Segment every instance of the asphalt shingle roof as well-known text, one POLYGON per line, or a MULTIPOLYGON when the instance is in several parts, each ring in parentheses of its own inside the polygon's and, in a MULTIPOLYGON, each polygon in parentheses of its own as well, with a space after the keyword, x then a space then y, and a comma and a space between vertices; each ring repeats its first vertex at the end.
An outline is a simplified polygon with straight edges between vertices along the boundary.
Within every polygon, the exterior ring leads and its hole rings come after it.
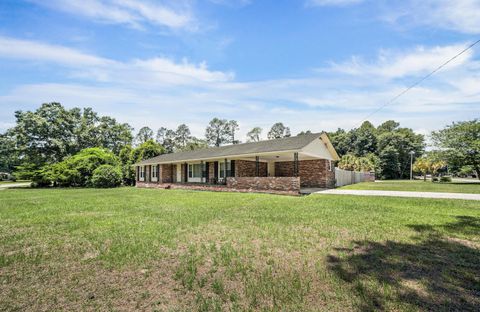
POLYGON ((242 155, 258 153, 275 152, 294 150, 300 150, 314 140, 320 137, 321 133, 312 133, 314 134, 309 134, 272 140, 239 144, 229 145, 218 147, 214 147, 196 150, 165 154, 139 162, 135 165, 142 165, 159 163, 183 161, 203 159, 223 157, 238 155, 242 155))

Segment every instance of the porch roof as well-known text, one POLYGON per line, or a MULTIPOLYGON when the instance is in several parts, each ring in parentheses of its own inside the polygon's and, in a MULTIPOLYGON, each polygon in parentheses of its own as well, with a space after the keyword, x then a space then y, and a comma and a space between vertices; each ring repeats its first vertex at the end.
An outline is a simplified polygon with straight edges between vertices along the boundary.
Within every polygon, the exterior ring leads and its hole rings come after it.
POLYGON ((162 155, 142 161, 134 165, 143 165, 169 163, 198 160, 204 160, 234 156, 238 157, 255 154, 282 152, 298 152, 315 140, 320 138, 323 140, 327 140, 326 144, 330 146, 336 156, 336 153, 327 136, 323 133, 314 133, 312 134, 300 135, 292 137, 248 143, 229 145, 218 147, 214 147, 196 150, 179 152, 162 155))

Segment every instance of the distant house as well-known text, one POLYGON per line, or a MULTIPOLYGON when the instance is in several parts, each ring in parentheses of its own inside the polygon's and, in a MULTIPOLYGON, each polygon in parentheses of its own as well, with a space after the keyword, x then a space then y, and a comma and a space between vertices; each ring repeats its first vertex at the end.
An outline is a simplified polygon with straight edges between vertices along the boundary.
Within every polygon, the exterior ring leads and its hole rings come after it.
POLYGON ((178 188, 278 192, 298 193, 301 187, 310 188, 329 188, 335 186, 334 161, 340 160, 326 133, 317 133, 264 141, 224 146, 161 155, 135 164, 137 187, 178 188))

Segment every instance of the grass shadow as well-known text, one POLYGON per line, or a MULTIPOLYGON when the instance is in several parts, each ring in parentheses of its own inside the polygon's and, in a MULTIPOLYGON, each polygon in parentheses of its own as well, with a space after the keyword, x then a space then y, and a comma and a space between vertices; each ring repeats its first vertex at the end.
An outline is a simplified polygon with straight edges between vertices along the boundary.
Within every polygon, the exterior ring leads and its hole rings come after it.
MULTIPOLYGON (((337 250, 338 255, 329 255, 327 259, 330 269, 356 293, 360 299, 359 310, 365 311, 378 310, 408 310, 415 309, 434 311, 478 311, 480 304, 480 250, 454 239, 444 236, 443 232, 429 225, 415 225, 410 227, 417 232, 414 243, 408 243, 388 241, 384 243, 369 241, 355 241, 355 248, 337 250)), ((478 235, 480 230, 480 218, 464 216, 458 216, 456 222, 441 226, 447 233, 478 235)))

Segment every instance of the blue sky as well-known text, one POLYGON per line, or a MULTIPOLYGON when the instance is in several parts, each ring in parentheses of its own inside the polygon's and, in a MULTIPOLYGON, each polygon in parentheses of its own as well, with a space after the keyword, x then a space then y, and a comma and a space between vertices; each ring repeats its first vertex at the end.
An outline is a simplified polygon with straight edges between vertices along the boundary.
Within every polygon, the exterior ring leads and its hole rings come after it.
MULTIPOLYGON (((161 126, 174 128, 181 123, 189 124, 194 135, 202 136, 206 125, 211 118, 216 117, 239 120, 242 136, 255 125, 264 128, 264 136, 274 122, 280 121, 291 127, 293 133, 308 129, 316 131, 355 127, 368 115, 401 91, 476 40, 480 39, 480 0, 371 1, 367 0, 300 0, 296 1, 240 0, 171 1, 97 0, 2 0, 0 7, 0 132, 14 125, 13 111, 34 109, 44 102, 58 101, 68 107, 92 107, 100 113, 113 116, 122 122, 128 122, 137 129, 145 125, 157 130, 161 126)), ((421 133, 440 128, 453 121, 480 118, 480 44, 441 70, 436 75, 369 119, 375 124, 388 119, 395 119, 421 133)))

